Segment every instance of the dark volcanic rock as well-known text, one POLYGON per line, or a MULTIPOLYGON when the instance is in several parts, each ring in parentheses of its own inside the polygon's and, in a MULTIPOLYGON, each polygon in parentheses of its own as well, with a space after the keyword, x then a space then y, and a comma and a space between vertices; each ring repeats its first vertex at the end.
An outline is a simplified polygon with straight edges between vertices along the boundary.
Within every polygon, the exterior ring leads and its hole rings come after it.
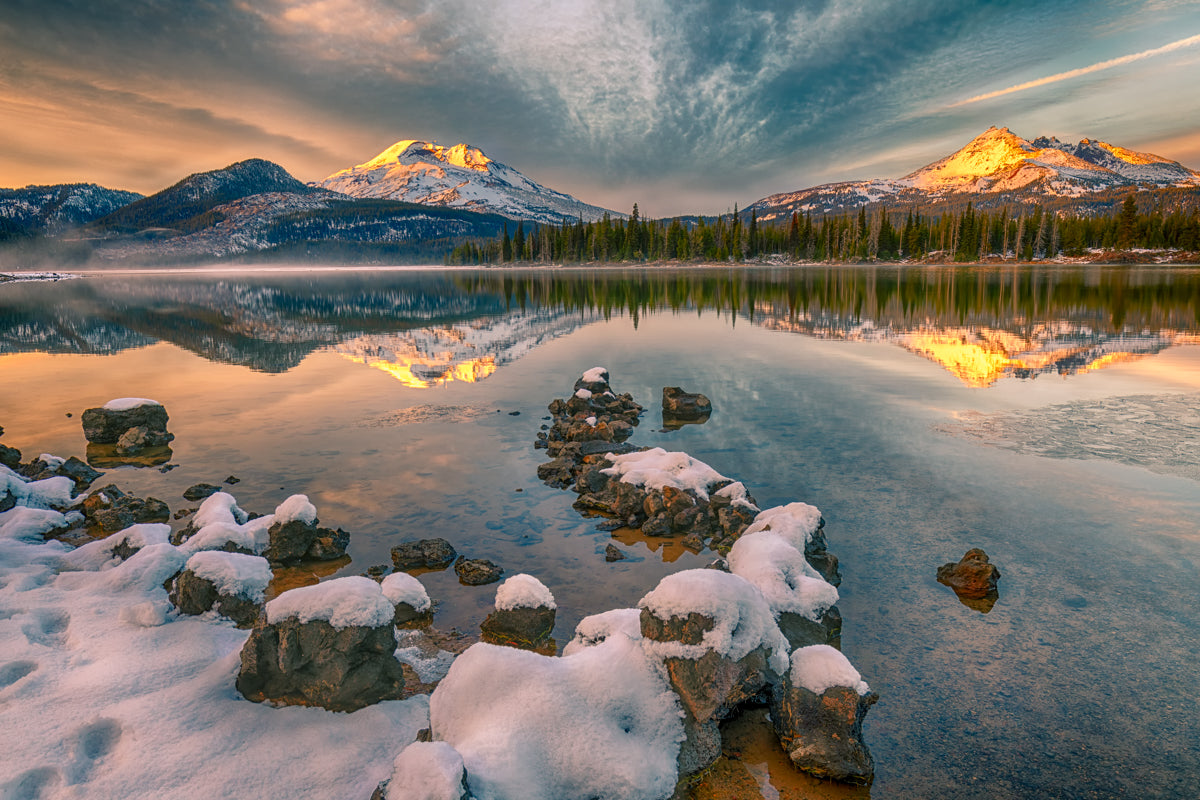
POLYGON ((196 615, 206 613, 215 607, 218 613, 234 621, 239 628, 249 628, 254 625, 262 609, 262 605, 252 600, 234 595, 224 595, 219 593, 213 582, 205 578, 196 576, 191 570, 184 570, 171 582, 169 590, 169 599, 183 614, 196 615))
POLYGON ((960 598, 980 599, 998 594, 997 581, 1001 576, 998 568, 991 564, 986 553, 980 549, 970 549, 958 563, 947 563, 937 569, 937 582, 951 587, 960 598))
POLYGON ((503 574, 503 568, 486 559, 468 559, 464 556, 459 556, 454 565, 455 571, 459 578, 460 582, 466 585, 484 585, 498 581, 503 574))
POLYGON ((444 569, 454 562, 457 554, 454 548, 447 540, 440 538, 430 538, 400 544, 392 548, 391 553, 392 560, 396 568, 401 570, 420 569, 444 569))
POLYGON ((152 497, 143 499, 126 493, 111 484, 89 494, 82 504, 82 511, 90 527, 99 529, 107 535, 138 523, 158 523, 167 522, 170 517, 170 510, 164 502, 152 497))
POLYGON ((194 502, 202 500, 221 490, 220 486, 204 483, 199 483, 190 487, 184 491, 182 496, 187 500, 194 502))
POLYGON ((404 681, 400 663, 393 657, 397 646, 394 626, 390 623, 377 627, 351 626, 338 629, 323 619, 300 623, 295 617, 288 617, 274 624, 267 623, 267 614, 262 614, 241 651, 241 665, 236 684, 243 696, 254 702, 270 701, 292 705, 315 705, 334 711, 354 711, 384 700, 403 699, 404 681))
POLYGON ((149 432, 167 436, 173 438, 165 429, 169 418, 164 406, 157 404, 144 404, 122 410, 110 410, 102 407, 88 409, 83 412, 82 423, 85 437, 89 442, 101 444, 116 444, 126 431, 136 428, 144 428, 149 432))
POLYGON ((481 624, 483 640, 490 643, 530 650, 537 650, 550 639, 554 627, 556 610, 543 605, 534 608, 522 607, 507 610, 503 609, 495 609, 481 624))
POLYGON ((879 698, 873 691, 861 696, 855 688, 842 686, 829 687, 819 695, 802 686, 791 686, 786 684, 776 688, 771 705, 771 717, 779 739, 794 766, 803 771, 820 778, 868 786, 873 780, 874 762, 862 738, 862 722, 868 710, 879 698))

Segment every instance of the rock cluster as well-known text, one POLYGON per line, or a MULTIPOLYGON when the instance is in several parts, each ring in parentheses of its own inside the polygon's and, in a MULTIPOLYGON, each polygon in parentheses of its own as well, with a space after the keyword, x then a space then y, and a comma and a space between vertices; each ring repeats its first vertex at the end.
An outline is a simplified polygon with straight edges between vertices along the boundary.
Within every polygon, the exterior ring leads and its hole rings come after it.
POLYGON ((82 503, 82 511, 90 528, 104 534, 111 534, 138 523, 164 523, 169 520, 170 511, 166 503, 153 497, 141 498, 125 492, 116 486, 111 484, 91 493, 82 503))

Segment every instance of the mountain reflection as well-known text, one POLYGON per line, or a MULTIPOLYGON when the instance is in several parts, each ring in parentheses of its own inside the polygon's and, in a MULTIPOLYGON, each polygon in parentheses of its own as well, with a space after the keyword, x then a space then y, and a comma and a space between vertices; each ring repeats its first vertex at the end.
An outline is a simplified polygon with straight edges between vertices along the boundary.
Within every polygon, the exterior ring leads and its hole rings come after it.
POLYGON ((846 267, 495 271, 461 272, 337 272, 297 275, 97 277, 57 283, 9 283, 0 288, 0 353, 32 352, 110 354, 164 340, 208 359, 274 373, 290 370, 316 349, 329 348, 351 361, 385 371, 410 388, 425 388, 453 381, 480 381, 542 344, 599 319, 625 316, 636 326, 643 317, 667 310, 708 312, 775 330, 831 339, 891 342, 941 365, 971 387, 986 387, 1003 378, 1031 378, 1044 373, 1072 375, 1155 354, 1174 345, 1200 342, 1200 271, 1186 268, 1086 266, 846 267))

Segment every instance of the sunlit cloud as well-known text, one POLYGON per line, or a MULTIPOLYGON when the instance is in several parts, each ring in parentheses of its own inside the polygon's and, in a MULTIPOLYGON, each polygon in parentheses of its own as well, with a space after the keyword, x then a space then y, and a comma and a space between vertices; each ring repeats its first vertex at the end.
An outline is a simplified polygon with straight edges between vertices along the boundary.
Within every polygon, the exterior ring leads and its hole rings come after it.
POLYGON ((1200 35, 1196 35, 1156 48, 1108 60, 1084 67, 1052 75, 972 97, 949 105, 949 108, 959 107, 1063 81, 1098 72, 1200 44, 1200 35))

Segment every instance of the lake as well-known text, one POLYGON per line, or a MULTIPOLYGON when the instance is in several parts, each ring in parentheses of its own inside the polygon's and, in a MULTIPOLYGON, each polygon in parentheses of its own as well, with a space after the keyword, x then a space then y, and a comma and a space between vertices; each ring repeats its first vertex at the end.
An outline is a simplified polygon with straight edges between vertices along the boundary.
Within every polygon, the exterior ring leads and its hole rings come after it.
MULTIPOLYGON (((388 563, 392 545, 438 535, 466 553, 539 578, 557 598, 560 648, 584 615, 634 604, 667 573, 708 564, 715 554, 689 552, 678 541, 602 531, 572 508, 573 492, 544 486, 535 474, 546 453, 532 447, 551 399, 567 397, 582 370, 605 365, 615 392, 629 392, 647 409, 631 442, 687 452, 746 485, 762 508, 801 500, 822 509, 830 551, 841 559, 842 649, 881 698, 863 726, 878 772, 869 793, 798 780, 771 755, 747 751, 696 796, 728 798, 739 779, 764 797, 1193 798, 1200 775, 1200 622, 1200 271, 1190 268, 1024 265, 479 271, 363 270, 90 274, 76 281, 0 283, 0 417, 4 443, 26 454, 87 455, 79 414, 116 397, 150 397, 166 405, 175 439, 162 465, 110 469, 100 481, 186 509, 181 492, 194 483, 239 479, 230 489, 244 509, 267 513, 293 492, 309 495, 324 525, 351 531, 350 561, 279 576, 279 588, 388 563), (1002 572, 997 603, 985 614, 935 581, 936 568, 982 547, 1002 572), (715 409, 706 423, 664 429, 660 402, 665 385, 705 393, 715 409), (609 542, 629 553, 626 561, 605 562, 609 542)), ((496 586, 466 587, 449 570, 419 575, 436 605, 435 626, 473 632, 490 609, 496 586)))

